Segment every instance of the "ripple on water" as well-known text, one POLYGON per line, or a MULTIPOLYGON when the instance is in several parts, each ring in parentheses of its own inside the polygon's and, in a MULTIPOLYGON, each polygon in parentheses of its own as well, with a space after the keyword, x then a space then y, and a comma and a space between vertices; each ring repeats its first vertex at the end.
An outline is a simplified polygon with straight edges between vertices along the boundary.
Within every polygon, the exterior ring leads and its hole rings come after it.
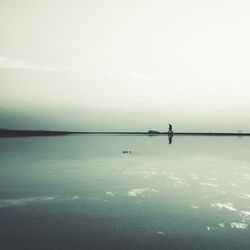
POLYGON ((149 188, 139 188, 137 189, 133 189, 128 192, 128 196, 133 197, 139 196, 140 195, 154 193, 159 192, 158 190, 149 188))
POLYGON ((203 186, 214 187, 218 187, 218 185, 213 183, 202 182, 198 183, 203 186))
POLYGON ((219 210, 226 209, 230 211, 237 211, 237 210, 232 203, 213 203, 209 205, 213 206, 211 207, 218 208, 219 210))
POLYGON ((231 222, 230 224, 231 228, 238 229, 246 229, 248 226, 248 224, 244 223, 231 222))

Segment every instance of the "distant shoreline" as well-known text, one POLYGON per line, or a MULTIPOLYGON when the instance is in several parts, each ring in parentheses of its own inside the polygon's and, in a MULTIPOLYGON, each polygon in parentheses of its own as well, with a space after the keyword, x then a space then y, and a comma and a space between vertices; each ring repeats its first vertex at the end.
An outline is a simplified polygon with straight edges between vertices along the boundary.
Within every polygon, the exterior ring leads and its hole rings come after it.
MULTIPOLYGON (((0 137, 21 137, 42 136, 57 136, 72 135, 76 134, 97 135, 141 135, 154 136, 169 135, 169 133, 167 132, 156 132, 158 131, 152 132, 81 132, 65 131, 61 131, 39 130, 16 130, 4 129, 0 129, 0 137)), ((173 132, 172 136, 173 135, 202 136, 250 136, 250 133, 236 133, 214 132, 173 132)))

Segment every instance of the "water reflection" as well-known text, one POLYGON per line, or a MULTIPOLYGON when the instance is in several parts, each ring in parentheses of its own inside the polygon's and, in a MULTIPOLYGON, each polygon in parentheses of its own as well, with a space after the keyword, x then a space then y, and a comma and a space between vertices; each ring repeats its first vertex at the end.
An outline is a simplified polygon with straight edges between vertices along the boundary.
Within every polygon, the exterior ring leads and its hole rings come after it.
MULTIPOLYGON (((0 188, 1 192, 0 203, 0 214, 2 238, 15 237, 37 239, 37 231, 51 235, 55 241, 55 246, 48 245, 48 248, 59 249, 62 237, 74 243, 78 234, 82 244, 87 249, 118 249, 122 246, 127 249, 154 249, 161 244, 160 249, 170 249, 169 240, 173 237, 173 249, 187 249, 186 242, 190 242, 190 249, 250 249, 249 235, 250 229, 250 157, 249 152, 250 142, 248 138, 244 138, 240 141, 233 137, 202 137, 176 136, 174 148, 165 144, 172 144, 173 134, 167 133, 163 136, 155 136, 151 138, 144 136, 76 136, 41 138, 23 138, 2 140, 0 163, 0 188), (122 239, 125 234, 128 240, 117 244, 117 238, 122 239), (103 246, 103 242, 108 242, 115 247, 103 246), (62 226, 57 228, 57 220, 62 226), (85 245, 92 243, 91 248, 85 245), (236 243, 231 247, 231 242, 236 243), (19 228, 23 228, 21 234, 19 228)), ((36 243, 44 244, 46 237, 36 243)), ((22 245, 11 249, 26 248, 22 245)), ((8 244, 6 249, 12 248, 8 244)))
POLYGON ((173 134, 170 134, 169 132, 168 136, 169 144, 173 144, 172 143, 173 134))

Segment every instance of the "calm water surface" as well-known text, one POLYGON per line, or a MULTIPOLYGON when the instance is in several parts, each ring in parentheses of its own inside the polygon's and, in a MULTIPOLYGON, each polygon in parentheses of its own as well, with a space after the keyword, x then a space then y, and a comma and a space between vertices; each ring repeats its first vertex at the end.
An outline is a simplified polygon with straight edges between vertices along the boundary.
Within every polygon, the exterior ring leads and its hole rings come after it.
POLYGON ((168 144, 168 138, 164 136, 99 136, 77 135, 79 136, 12 138, 0 138, 0 249, 7 249, 250 249, 250 138, 224 137, 202 137, 174 136, 172 144, 168 144), (132 153, 123 154, 123 150, 131 150, 132 153))

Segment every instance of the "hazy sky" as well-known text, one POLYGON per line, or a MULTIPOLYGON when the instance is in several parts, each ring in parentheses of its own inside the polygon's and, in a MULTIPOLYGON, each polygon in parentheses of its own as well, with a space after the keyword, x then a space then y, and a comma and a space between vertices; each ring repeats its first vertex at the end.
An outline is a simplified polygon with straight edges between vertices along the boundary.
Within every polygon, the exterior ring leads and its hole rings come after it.
POLYGON ((170 121, 176 131, 235 131, 239 129, 250 132, 250 2, 246 0, 177 0, 173 1, 163 0, 53 0, 0 0, 0 127, 36 129, 108 130, 126 130, 142 131, 152 129, 166 131, 170 121))

